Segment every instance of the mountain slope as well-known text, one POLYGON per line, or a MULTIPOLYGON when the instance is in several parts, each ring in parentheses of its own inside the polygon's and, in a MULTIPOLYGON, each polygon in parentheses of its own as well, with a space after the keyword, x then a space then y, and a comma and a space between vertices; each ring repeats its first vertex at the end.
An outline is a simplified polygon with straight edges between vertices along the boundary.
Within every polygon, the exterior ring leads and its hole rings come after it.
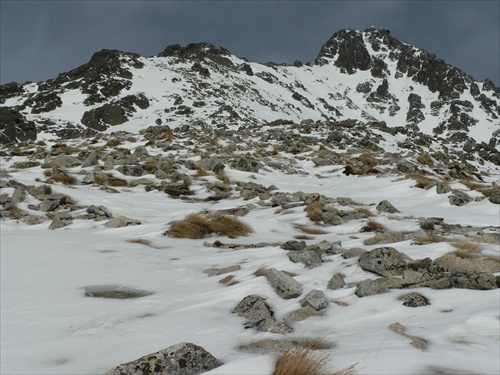
POLYGON ((88 63, 46 82, 19 85, 11 84, 2 86, 0 93, 3 104, 2 143, 33 138, 34 134, 12 129, 12 124, 21 124, 39 132, 54 132, 64 138, 94 130, 102 131, 111 127, 127 123, 126 129, 140 129, 160 121, 175 126, 194 123, 235 126, 266 123, 282 119, 298 123, 308 119, 330 123, 350 119, 365 123, 384 121, 389 128, 401 127, 410 134, 421 133, 442 138, 441 142, 464 142, 470 139, 478 143, 488 143, 497 136, 500 113, 500 90, 488 81, 481 83, 432 55, 395 39, 385 30, 368 29, 364 31, 344 30, 334 34, 322 48, 316 60, 309 64, 296 63, 292 66, 254 63, 233 56, 225 49, 207 44, 191 44, 186 47, 170 46, 157 56, 143 57, 136 54, 105 50, 95 54, 88 63))

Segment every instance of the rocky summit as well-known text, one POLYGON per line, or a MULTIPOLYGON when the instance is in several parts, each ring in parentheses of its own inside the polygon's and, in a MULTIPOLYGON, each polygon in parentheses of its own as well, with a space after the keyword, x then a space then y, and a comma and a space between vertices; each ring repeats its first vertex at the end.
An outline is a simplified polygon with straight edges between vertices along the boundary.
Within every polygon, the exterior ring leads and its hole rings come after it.
POLYGON ((376 374, 498 373, 498 293, 500 285, 499 171, 500 89, 488 80, 481 82, 429 53, 394 38, 388 30, 339 30, 322 46, 315 61, 284 64, 250 62, 212 44, 171 45, 152 57, 114 50, 95 52, 89 62, 46 82, 0 85, 0 212, 2 247, 2 333, 2 373, 212 374, 269 373, 298 351, 308 357, 318 348, 332 355, 336 373, 376 374), (25 348, 30 348, 30 358, 18 359, 25 348))

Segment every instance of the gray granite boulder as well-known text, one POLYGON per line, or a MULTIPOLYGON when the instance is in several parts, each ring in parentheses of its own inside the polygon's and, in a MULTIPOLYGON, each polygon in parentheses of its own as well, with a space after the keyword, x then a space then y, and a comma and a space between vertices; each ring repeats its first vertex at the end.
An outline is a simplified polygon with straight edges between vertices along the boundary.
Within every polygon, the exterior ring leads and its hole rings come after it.
POLYGON ((407 268, 407 264, 413 260, 405 254, 398 252, 394 247, 381 247, 370 251, 360 257, 358 261, 359 266, 364 270, 373 272, 383 276, 401 276, 407 268))
POLYGON ((146 355, 138 359, 128 363, 122 364, 106 372, 104 375, 198 375, 219 367, 222 363, 200 346, 190 343, 179 343, 157 352, 146 355))
POLYGON ((275 291, 281 298, 286 299, 296 298, 302 294, 303 290, 299 283, 294 279, 283 272, 275 269, 271 268, 266 271, 265 276, 275 291))

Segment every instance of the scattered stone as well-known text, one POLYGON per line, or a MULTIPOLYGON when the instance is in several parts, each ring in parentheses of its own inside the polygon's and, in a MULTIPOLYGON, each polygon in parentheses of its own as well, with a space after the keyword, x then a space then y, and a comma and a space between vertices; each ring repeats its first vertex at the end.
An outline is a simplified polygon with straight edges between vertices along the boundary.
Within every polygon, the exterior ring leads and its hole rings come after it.
POLYGON ((322 314, 317 310, 308 305, 307 305, 291 312, 285 315, 283 319, 283 321, 289 324, 296 322, 305 320, 306 319, 311 316, 317 316, 322 314))
POLYGON ((140 225, 141 223, 142 222, 136 219, 129 218, 125 216, 119 216, 115 218, 108 221, 105 225, 105 227, 110 228, 118 228, 125 227, 131 225, 140 225))
POLYGON ((281 248, 285 250, 294 250, 292 251, 300 250, 304 250, 306 247, 306 243, 305 241, 289 240, 291 241, 287 241, 281 245, 281 248))
POLYGON ((302 294, 303 290, 299 283, 294 279, 283 272, 275 269, 271 268, 266 271, 265 276, 275 291, 281 298, 286 299, 296 298, 302 294))
POLYGON ((446 184, 442 182, 438 182, 436 185, 436 190, 437 194, 446 194, 450 192, 451 192, 451 188, 446 184))
POLYGON ((85 296, 89 297, 100 298, 123 299, 131 299, 144 297, 152 294, 153 293, 143 290, 135 289, 121 286, 107 285, 101 285, 99 286, 90 286, 84 288, 85 296))
POLYGON ((500 189, 494 189, 496 190, 492 190, 489 195, 489 198, 488 198, 490 202, 496 204, 500 204, 500 189))
POLYGON ((261 296, 251 295, 246 297, 231 311, 249 320, 245 325, 246 328, 254 328, 260 331, 282 334, 286 334, 293 331, 291 327, 285 322, 281 322, 274 319, 274 313, 261 296))
POLYGON ((357 285, 357 287, 355 291, 356 296, 361 297, 369 296, 384 293, 388 291, 388 288, 385 286, 380 282, 376 280, 367 279, 362 281, 357 285))
POLYGON ((401 276, 407 268, 407 263, 413 260, 405 254, 398 252, 394 247, 380 247, 382 248, 377 248, 361 256, 358 261, 359 266, 364 270, 373 272, 383 276, 401 276))
POLYGON ((241 269, 241 266, 237 265, 233 266, 231 266, 223 268, 215 268, 205 269, 203 272, 208 274, 209 277, 218 276, 226 273, 233 272, 237 271, 241 269))
POLYGON ((323 292, 319 290, 313 290, 307 294, 300 302, 301 306, 305 307, 309 306, 318 311, 326 308, 329 304, 324 292, 323 292))
POLYGON ((393 206, 390 202, 386 200, 382 200, 376 207, 376 210, 379 212, 395 213, 399 213, 400 211, 393 206))
POLYGON ((430 303, 428 299, 422 295, 418 293, 412 292, 414 293, 409 293, 398 298, 400 300, 404 301, 403 304, 404 306, 413 307, 418 307, 430 305, 430 303))
POLYGON ((128 363, 122 364, 106 372, 104 375, 198 375, 219 367, 223 364, 203 348, 197 345, 190 343, 178 343, 160 351, 146 355, 138 359, 128 363))
POLYGON ((344 275, 340 273, 335 273, 332 278, 328 281, 327 288, 331 290, 334 290, 343 288, 345 286, 344 275))
POLYGON ((449 204, 457 206, 461 206, 465 205, 473 200, 470 196, 463 192, 459 190, 455 190, 452 195, 449 196, 449 204))
POLYGON ((302 250, 300 251, 290 251, 288 254, 289 259, 294 263, 298 263, 299 262, 303 264, 307 268, 311 269, 322 265, 322 261, 319 255, 315 251, 311 250, 302 250))
POLYGON ((351 249, 346 249, 342 254, 343 258, 347 259, 357 257, 359 257, 367 253, 367 250, 366 250, 362 248, 349 248, 351 249))

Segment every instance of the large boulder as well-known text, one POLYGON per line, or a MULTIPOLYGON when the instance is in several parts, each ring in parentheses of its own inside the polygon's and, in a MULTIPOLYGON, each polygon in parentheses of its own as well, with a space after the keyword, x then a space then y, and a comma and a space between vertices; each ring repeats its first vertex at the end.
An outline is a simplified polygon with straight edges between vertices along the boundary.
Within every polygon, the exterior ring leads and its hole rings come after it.
POLYGON ((360 257, 358 261, 359 266, 364 270, 373 272, 383 276, 401 276, 407 268, 407 264, 413 260, 405 254, 398 252, 394 247, 380 247, 368 252, 360 257))
POLYGON ((157 352, 146 355, 138 359, 128 363, 122 364, 106 372, 104 375, 198 375, 219 367, 223 364, 203 348, 197 345, 190 343, 179 343, 157 352))

